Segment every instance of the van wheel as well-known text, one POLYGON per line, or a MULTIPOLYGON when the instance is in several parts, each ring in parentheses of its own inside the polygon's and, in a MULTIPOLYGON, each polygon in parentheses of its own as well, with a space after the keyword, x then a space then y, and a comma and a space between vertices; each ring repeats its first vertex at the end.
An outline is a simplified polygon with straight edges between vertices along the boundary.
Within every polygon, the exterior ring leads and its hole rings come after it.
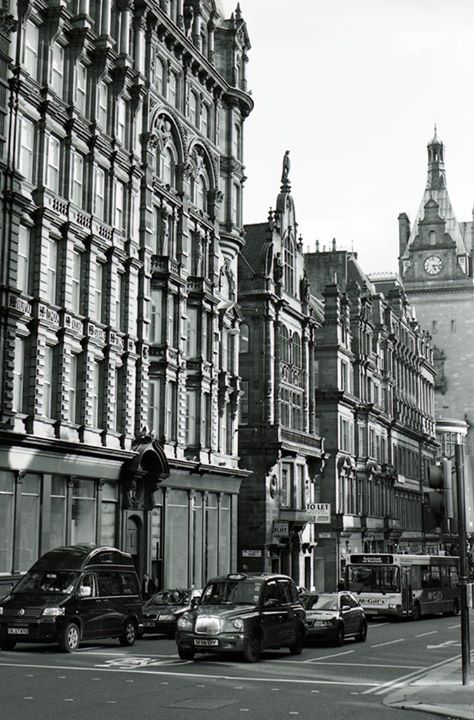
POLYGON ((70 653, 75 652, 79 646, 80 636, 79 630, 78 626, 74 623, 67 623, 61 630, 59 636, 59 644, 62 651, 70 653))
POLYGON ((137 632, 134 622, 130 620, 128 620, 125 625, 123 632, 119 637, 119 641, 122 646, 131 646, 135 643, 137 632))
POLYGON ((302 653, 304 642, 304 633, 302 629, 298 628, 297 630, 296 639, 294 643, 289 646, 289 651, 291 655, 299 655, 302 653))
POLYGON ((254 633, 246 642, 243 653, 245 661, 251 663, 257 662, 260 658, 261 652, 261 639, 258 633, 254 633))
POLYGON ((16 645, 16 641, 12 639, 8 638, 7 638, 0 640, 0 649, 4 651, 10 651, 14 649, 16 645))
POLYGON ((195 653, 195 651, 191 649, 178 647, 178 654, 181 660, 193 660, 195 653))

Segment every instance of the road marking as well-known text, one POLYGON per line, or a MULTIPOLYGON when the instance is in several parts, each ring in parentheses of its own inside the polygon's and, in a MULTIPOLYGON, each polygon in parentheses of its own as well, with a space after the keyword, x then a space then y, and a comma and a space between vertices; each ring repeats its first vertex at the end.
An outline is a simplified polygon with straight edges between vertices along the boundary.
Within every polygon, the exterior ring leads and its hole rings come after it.
MULTIPOLYGON (((300 661, 302 663, 312 663, 314 662, 341 656, 350 654, 354 653, 354 650, 349 650, 342 652, 333 654, 321 657, 309 659, 308 660, 300 661)), ((292 662, 290 661, 285 661, 288 662, 292 662)))
MULTIPOLYGON (((94 667, 94 668, 75 666, 65 666, 47 665, 41 664, 40 670, 47 670, 49 669, 76 672, 87 672, 122 673, 145 674, 157 676, 170 676, 174 678, 184 678, 193 680, 198 678, 205 679, 233 681, 240 681, 252 683, 271 683, 312 685, 357 686, 380 687, 382 684, 376 681, 369 682, 356 679, 347 681, 339 680, 322 680, 295 678, 278 678, 272 677, 264 678, 260 678, 253 676, 241 676, 215 675, 200 673, 196 673, 146 670, 142 667, 131 669, 117 667, 111 668, 94 667)), ((0 667, 21 668, 30 668, 38 670, 38 665, 23 664, 17 663, 0 663, 0 667)))
POLYGON ((448 640, 436 645, 426 645, 427 649, 437 649, 450 646, 453 645, 461 645, 460 641, 452 640, 448 640))
POLYGON ((372 648, 382 647, 385 646, 402 642, 406 641, 405 640, 405 638, 395 639, 397 640, 388 641, 369 646, 372 648))
POLYGON ((459 655, 457 655, 424 668, 418 670, 385 683, 383 683, 377 687, 362 691, 362 694, 373 694, 380 695, 405 686, 410 682, 416 679, 420 678, 438 668, 448 664, 454 660, 459 658, 459 655))
POLYGON ((458 623, 455 625, 448 626, 448 629, 456 629, 460 628, 460 623, 458 623))
POLYGON ((378 668, 395 669, 421 669, 425 666, 397 665, 386 664, 376 663, 346 663, 342 662, 326 663, 314 661, 312 662, 316 665, 319 664, 323 665, 327 667, 334 667, 338 666, 347 667, 365 667, 369 668, 374 667, 378 668))
POLYGON ((436 634, 439 632, 436 630, 428 632, 418 634, 414 637, 423 637, 434 634, 436 634))

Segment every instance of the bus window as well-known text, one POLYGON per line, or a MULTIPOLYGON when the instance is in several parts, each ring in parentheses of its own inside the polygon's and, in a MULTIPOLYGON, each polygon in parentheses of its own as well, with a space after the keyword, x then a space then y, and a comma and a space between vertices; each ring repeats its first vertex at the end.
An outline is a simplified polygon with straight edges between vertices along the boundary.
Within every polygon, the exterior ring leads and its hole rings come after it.
POLYGON ((431 569, 431 587, 435 588, 439 588, 441 585, 440 569, 439 566, 432 566, 431 569))
POLYGON ((428 566, 421 566, 421 588, 430 588, 431 586, 431 582, 430 567, 428 566))

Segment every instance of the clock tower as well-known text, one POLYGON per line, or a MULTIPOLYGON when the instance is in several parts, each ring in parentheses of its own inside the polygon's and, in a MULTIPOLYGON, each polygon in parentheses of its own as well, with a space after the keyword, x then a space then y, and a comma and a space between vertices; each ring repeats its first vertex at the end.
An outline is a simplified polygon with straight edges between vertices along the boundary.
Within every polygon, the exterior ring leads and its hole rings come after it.
POLYGON ((403 212, 399 217, 399 270, 410 304, 414 307, 419 325, 431 333, 437 377, 435 388, 435 412, 438 422, 443 418, 466 421, 468 426, 466 450, 474 458, 474 334, 473 221, 460 222, 456 219, 447 190, 445 167, 445 148, 435 129, 434 137, 428 145, 428 169, 426 185, 415 222, 411 225, 407 215, 403 212))

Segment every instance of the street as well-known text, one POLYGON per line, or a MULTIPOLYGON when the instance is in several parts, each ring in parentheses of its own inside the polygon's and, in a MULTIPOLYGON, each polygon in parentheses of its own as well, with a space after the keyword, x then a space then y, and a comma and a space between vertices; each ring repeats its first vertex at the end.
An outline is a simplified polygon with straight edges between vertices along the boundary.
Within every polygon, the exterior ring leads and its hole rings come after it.
MULTIPOLYGON (((15 720, 55 717, 120 720, 133 717, 149 718, 164 717, 179 720, 202 713, 223 720, 249 716, 265 720, 282 720, 286 718, 378 719, 382 709, 386 718, 420 719, 419 713, 384 707, 383 701, 393 690, 411 682, 461 654, 460 623, 457 617, 437 617, 414 622, 391 623, 381 620, 370 621, 366 644, 347 641, 343 647, 313 645, 305 648, 301 656, 291 657, 284 651, 265 652, 260 663, 248 664, 233 656, 199 656, 193 661, 179 661, 174 641, 156 636, 145 636, 130 648, 123 648, 113 641, 82 645, 78 652, 70 655, 61 653, 56 646, 19 644, 13 652, 0 652, 2 716, 15 720)), ((428 720, 436 716, 424 714, 428 720)))

